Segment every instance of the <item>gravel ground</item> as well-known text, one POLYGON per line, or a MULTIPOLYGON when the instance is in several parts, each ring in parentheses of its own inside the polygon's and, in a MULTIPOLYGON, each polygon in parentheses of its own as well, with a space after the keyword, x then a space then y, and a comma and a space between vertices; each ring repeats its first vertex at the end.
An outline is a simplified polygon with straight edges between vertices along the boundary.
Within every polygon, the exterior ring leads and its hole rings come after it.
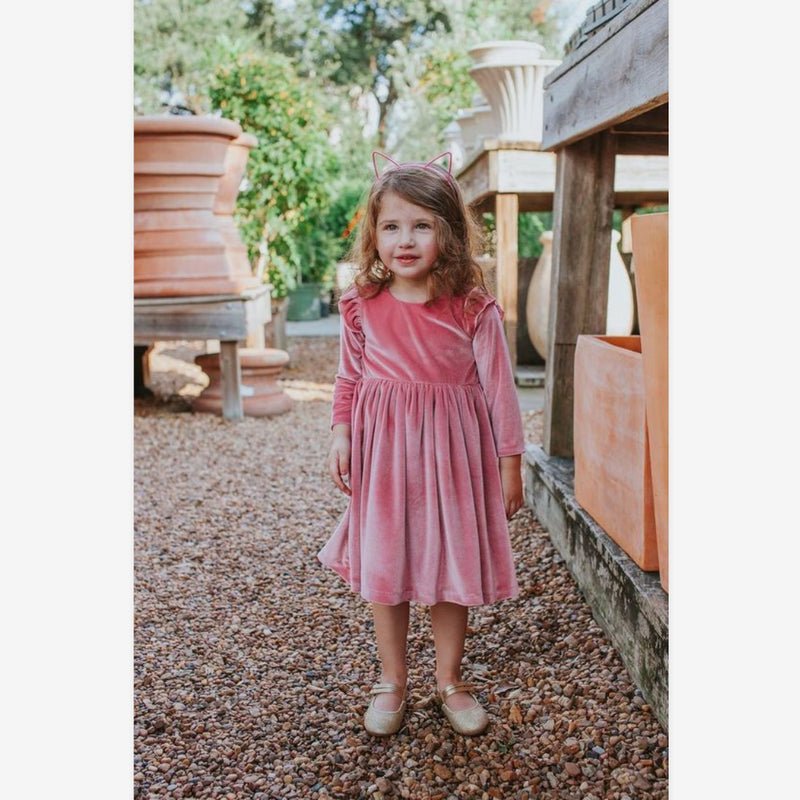
MULTIPOLYGON (((334 491, 324 470, 337 343, 333 338, 290 338, 292 362, 281 383, 296 402, 290 414, 229 424, 214 415, 192 413, 188 402, 207 382, 191 360, 203 343, 160 343, 151 358, 152 399, 135 400, 135 675, 134 763, 136 798, 198 797, 235 798, 468 798, 627 799, 667 797, 667 738, 596 622, 551 541, 527 508, 510 523, 521 593, 515 600, 471 610, 464 675, 477 683, 493 722, 487 734, 471 739, 454 734, 431 699, 434 654, 426 609, 412 604, 409 662, 410 709, 402 732, 386 741, 370 738, 361 725, 369 687, 379 677, 369 607, 314 558, 345 508, 346 498, 334 491)), ((529 441, 541 441, 541 412, 523 415, 529 441)))

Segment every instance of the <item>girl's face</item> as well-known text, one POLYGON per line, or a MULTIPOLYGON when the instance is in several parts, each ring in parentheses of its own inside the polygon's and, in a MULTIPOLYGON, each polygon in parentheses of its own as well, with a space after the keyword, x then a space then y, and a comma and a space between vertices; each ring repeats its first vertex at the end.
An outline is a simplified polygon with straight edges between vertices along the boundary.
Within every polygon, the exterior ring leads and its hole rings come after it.
POLYGON ((410 288, 421 288, 426 286, 427 276, 435 264, 438 254, 438 247, 435 228, 436 218, 432 212, 410 202, 393 192, 388 192, 382 196, 376 227, 377 247, 380 260, 394 275, 393 283, 410 288))

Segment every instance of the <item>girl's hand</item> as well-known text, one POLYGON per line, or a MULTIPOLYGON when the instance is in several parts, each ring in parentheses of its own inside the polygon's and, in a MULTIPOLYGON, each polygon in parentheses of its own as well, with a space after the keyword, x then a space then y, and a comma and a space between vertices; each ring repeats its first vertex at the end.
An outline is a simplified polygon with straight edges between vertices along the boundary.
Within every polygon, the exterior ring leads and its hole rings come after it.
POLYGON ((328 471, 334 483, 347 496, 351 496, 351 489, 344 481, 349 477, 351 442, 351 425, 340 424, 333 427, 333 436, 328 461, 328 471))
POLYGON ((501 481, 504 503, 507 519, 511 519, 516 512, 524 505, 524 499, 521 475, 521 455, 500 457, 499 461, 501 481))

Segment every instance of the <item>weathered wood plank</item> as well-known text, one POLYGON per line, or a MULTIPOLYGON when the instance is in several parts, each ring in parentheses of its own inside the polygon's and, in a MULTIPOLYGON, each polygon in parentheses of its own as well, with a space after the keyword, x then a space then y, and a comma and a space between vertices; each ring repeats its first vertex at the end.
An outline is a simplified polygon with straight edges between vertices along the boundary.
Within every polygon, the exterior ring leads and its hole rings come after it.
POLYGON ((502 150, 497 152, 497 191, 501 193, 513 193, 517 194, 523 191, 539 192, 548 190, 552 192, 555 182, 555 156, 548 152, 517 150, 502 150))
POLYGON ((246 340, 248 332, 247 317, 242 303, 180 307, 168 306, 134 309, 134 339, 136 343, 175 339, 207 339, 246 340))
POLYGON ((241 375, 240 362, 237 342, 220 341, 220 364, 223 399, 223 418, 233 420, 242 420, 244 416, 243 411, 243 404, 241 396, 241 375))
POLYGON ((457 176, 465 201, 468 205, 477 205, 490 196, 496 189, 496 183, 492 185, 492 176, 496 174, 496 169, 490 165, 490 161, 496 158, 496 152, 483 151, 462 171, 457 176))
MULTIPOLYGON (((475 161, 470 169, 485 169, 487 184, 467 183, 466 187, 459 178, 467 204, 490 214, 493 210, 493 192, 518 194, 521 211, 551 211, 555 181, 555 154, 514 148, 510 150, 501 150, 483 153, 482 160, 475 161), (496 159, 497 175, 489 184, 489 155, 496 159)), ((665 203, 668 196, 668 159, 665 153, 657 152, 652 154, 619 154, 616 161, 614 190, 616 206, 640 205, 647 202, 665 203)), ((629 138, 620 136, 616 138, 618 148, 621 140, 629 138)))
POLYGON ((518 224, 519 202, 516 194, 497 194, 496 200, 497 260, 497 271, 496 275, 498 299, 504 311, 504 325, 513 371, 517 368, 517 333, 518 255, 518 224))
POLYGON ((669 156, 669 140, 668 135, 652 134, 615 134, 617 138, 617 152, 620 154, 646 156, 669 156))
POLYGON ((200 305, 234 301, 239 302, 258 298, 269 295, 269 286, 265 285, 254 288, 241 291, 243 292, 211 295, 195 295, 164 297, 134 297, 134 308, 142 308, 150 306, 189 305, 200 305))
POLYGON ((637 133, 648 134, 668 133, 669 129, 669 103, 667 102, 631 119, 622 122, 614 126, 613 132, 637 133))
POLYGON ((608 39, 614 36, 637 16, 643 13, 654 4, 665 0, 640 0, 626 9, 607 24, 579 48, 572 52, 556 67, 546 76, 544 86, 546 90, 551 83, 557 80, 582 60, 588 57, 597 49, 603 46, 608 39))
POLYGON ((553 211, 554 215, 553 267, 550 304, 549 350, 546 367, 544 423, 544 449, 550 456, 573 458, 574 351, 579 333, 601 334, 605 332, 612 216, 614 205, 614 137, 607 132, 602 132, 558 151, 553 211))
POLYGON ((639 4, 622 13, 608 25, 616 31, 612 36, 601 30, 594 38, 602 39, 587 56, 582 56, 564 70, 560 69, 548 77, 545 86, 545 110, 542 149, 553 150, 636 116, 666 102, 669 94, 668 73, 668 0, 658 0, 641 11, 639 4), (619 27, 623 19, 627 23, 619 27))

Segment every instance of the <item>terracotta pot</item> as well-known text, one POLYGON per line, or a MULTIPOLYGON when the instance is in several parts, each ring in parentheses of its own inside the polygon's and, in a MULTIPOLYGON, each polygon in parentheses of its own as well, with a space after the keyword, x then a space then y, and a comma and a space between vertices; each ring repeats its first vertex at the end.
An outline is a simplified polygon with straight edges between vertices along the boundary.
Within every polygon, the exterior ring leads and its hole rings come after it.
POLYGON ((657 570, 659 566, 645 407, 645 390, 640 337, 609 337, 580 335, 577 341, 575 357, 574 400, 574 443, 575 499, 640 568, 647 571, 657 570))
POLYGON ((225 161, 225 172, 220 183, 220 187, 215 199, 214 210, 215 219, 222 236, 232 275, 251 281, 254 286, 258 285, 258 279, 254 276, 247 254, 247 248, 242 239, 233 217, 236 206, 236 201, 245 172, 250 150, 258 144, 257 138, 249 133, 244 133, 229 144, 225 161))
POLYGON ((650 454, 652 465, 656 528, 658 539, 660 578, 663 588, 668 592, 668 533, 669 525, 668 502, 669 489, 668 372, 668 290, 668 213, 636 215, 631 219, 639 322, 642 344, 647 415, 650 435, 650 454))
MULTIPOLYGON (((549 329, 550 292, 552 269, 552 247, 553 235, 552 231, 544 231, 539 238, 543 248, 529 285, 526 304, 527 327, 532 344, 542 358, 546 360, 548 352, 549 329)), ((607 309, 606 335, 615 336, 628 336, 633 329, 634 319, 634 298, 630 278, 619 250, 620 232, 612 230, 612 236, 609 265, 609 283, 607 309)))
POLYGON ((136 297, 151 297, 235 293, 259 285, 252 277, 234 273, 227 257, 224 239, 214 215, 214 206, 225 170, 225 161, 229 144, 242 134, 240 126, 229 120, 212 117, 157 116, 135 118, 134 123, 134 293, 136 297))
MULTIPOLYGON (((274 416, 282 414, 290 410, 293 402, 276 381, 283 368, 289 361, 289 354, 281 350, 266 348, 239 348, 242 379, 241 388, 243 411, 246 416, 274 416)), ((195 361, 209 378, 209 386, 191 403, 195 411, 222 414, 222 387, 219 354, 207 354, 195 357, 195 361)))

